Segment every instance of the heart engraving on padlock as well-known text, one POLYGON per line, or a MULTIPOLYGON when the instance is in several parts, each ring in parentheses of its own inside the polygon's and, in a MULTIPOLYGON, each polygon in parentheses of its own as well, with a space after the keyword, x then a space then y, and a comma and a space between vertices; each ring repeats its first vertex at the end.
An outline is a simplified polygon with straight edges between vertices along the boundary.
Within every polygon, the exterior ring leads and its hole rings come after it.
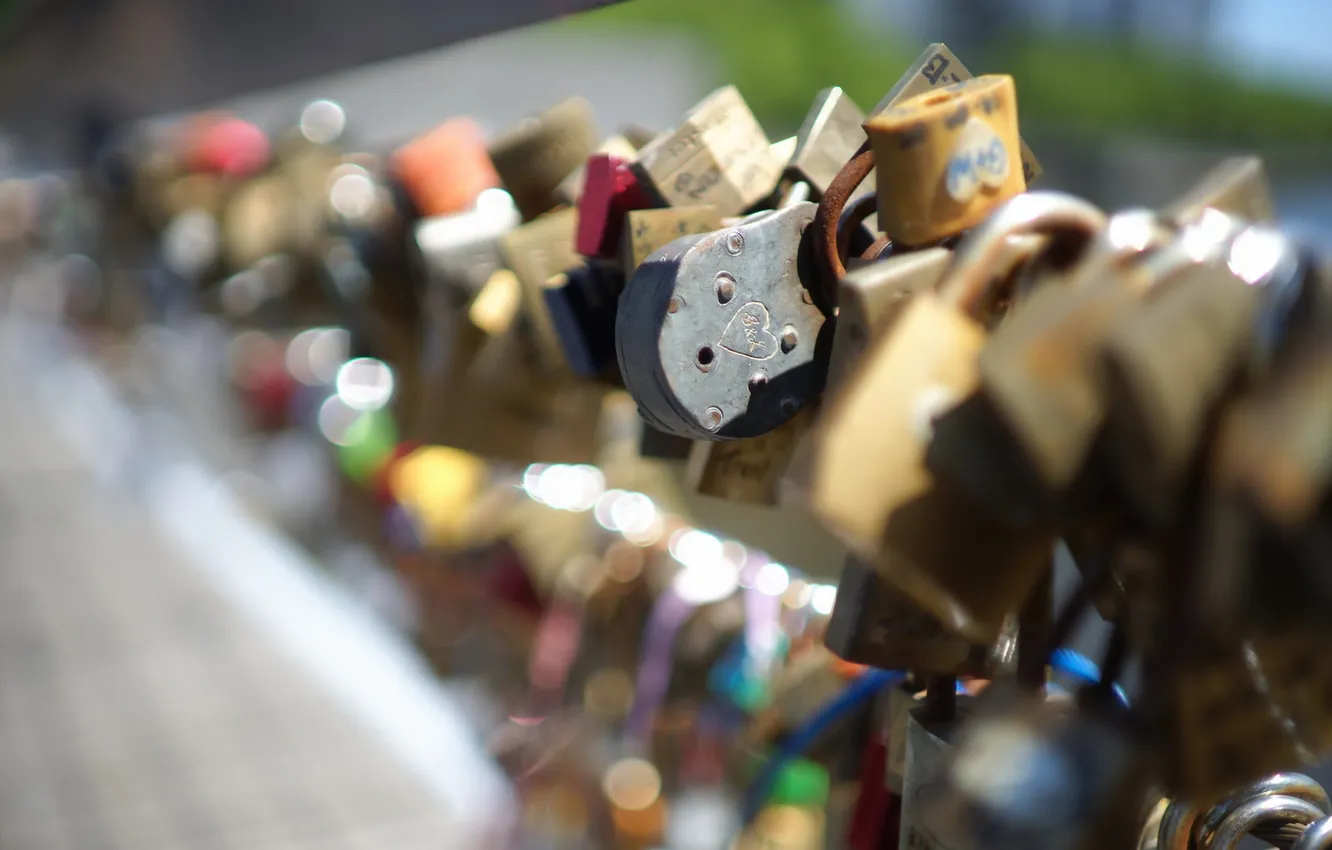
POLYGON ((778 346, 778 340, 770 330, 771 318, 767 307, 761 302, 753 301, 742 306, 728 324, 719 343, 721 347, 738 355, 756 360, 763 361, 775 356, 778 346))
POLYGON ((959 203, 965 203, 975 197, 983 186, 992 189, 998 189, 1008 177, 1010 167, 1008 153, 1003 141, 992 127, 978 118, 971 118, 959 134, 955 148, 948 164, 945 180, 948 195, 959 203))

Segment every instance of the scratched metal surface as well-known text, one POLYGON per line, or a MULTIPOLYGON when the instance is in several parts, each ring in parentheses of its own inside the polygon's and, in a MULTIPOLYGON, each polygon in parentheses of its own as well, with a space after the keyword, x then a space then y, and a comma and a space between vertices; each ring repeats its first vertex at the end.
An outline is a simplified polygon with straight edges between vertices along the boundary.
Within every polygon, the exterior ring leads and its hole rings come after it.
POLYGON ((13 370, 0 370, 0 413, 6 424, 0 446, 0 846, 8 850, 204 848, 433 848, 465 846, 450 808, 313 678, 160 536, 138 505, 97 482, 14 387, 13 370))

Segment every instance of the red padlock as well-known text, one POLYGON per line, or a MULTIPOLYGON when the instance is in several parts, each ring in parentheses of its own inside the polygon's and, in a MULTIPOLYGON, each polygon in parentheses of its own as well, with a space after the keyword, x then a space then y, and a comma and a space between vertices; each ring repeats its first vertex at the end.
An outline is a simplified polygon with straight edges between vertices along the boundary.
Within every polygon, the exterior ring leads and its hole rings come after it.
POLYGON ((585 168, 585 182, 578 204, 578 218, 575 246, 578 253, 591 258, 614 259, 618 257, 624 217, 630 211, 650 208, 656 206, 628 165, 628 160, 608 154, 600 153, 590 157, 585 168))

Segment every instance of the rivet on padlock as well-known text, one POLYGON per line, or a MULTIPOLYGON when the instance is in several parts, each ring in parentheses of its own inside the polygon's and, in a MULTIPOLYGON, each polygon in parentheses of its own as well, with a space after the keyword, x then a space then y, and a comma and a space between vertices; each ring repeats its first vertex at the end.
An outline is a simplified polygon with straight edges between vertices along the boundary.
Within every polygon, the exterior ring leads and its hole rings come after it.
POLYGON ((663 430, 696 439, 737 439, 765 434, 791 419, 821 392, 827 354, 820 337, 825 318, 804 289, 798 269, 803 235, 816 206, 805 203, 746 219, 737 226, 673 241, 639 267, 621 299, 616 334, 622 376, 647 420, 663 430))
POLYGON ((757 120, 734 86, 726 86, 712 93, 689 112, 680 126, 657 137, 641 149, 632 167, 642 179, 645 188, 655 192, 663 206, 712 205, 724 216, 739 214, 766 198, 773 192, 784 164, 774 156, 767 138, 757 120))
POLYGON ((899 585, 946 625, 982 643, 996 637, 1007 615, 1017 609, 1047 567, 1051 537, 1043 531, 1016 532, 1004 526, 953 485, 930 474, 924 462, 936 418, 974 392, 979 380, 976 358, 987 336, 979 317, 992 293, 996 259, 1007 249, 1007 236, 1029 233, 1094 230, 1104 225, 1104 215, 1087 203, 1067 195, 1046 192, 1021 195, 1009 202, 962 242, 937 291, 916 295, 888 334, 874 344, 855 373, 824 407, 822 425, 793 469, 792 481, 809 481, 807 498, 814 514, 856 552, 877 562, 888 580, 899 585))

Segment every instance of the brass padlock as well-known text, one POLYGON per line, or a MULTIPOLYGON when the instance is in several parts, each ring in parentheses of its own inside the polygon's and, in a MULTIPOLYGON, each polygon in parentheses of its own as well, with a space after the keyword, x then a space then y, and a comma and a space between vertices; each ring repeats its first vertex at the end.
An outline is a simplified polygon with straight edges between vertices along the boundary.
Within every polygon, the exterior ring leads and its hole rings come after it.
POLYGON ((850 556, 844 563, 838 586, 838 592, 824 640, 830 650, 845 661, 890 670, 908 670, 917 675, 971 676, 993 678, 1003 673, 1014 658, 1015 633, 1006 634, 994 646, 976 645, 945 627, 897 588, 885 580, 873 566, 850 556))
POLYGON ((1008 235, 1072 230, 1084 233, 1102 228, 1106 218, 1094 206, 1065 194, 1044 192, 1021 195, 1004 205, 962 243, 937 292, 924 292, 913 298, 890 332, 874 344, 855 373, 824 407, 822 424, 808 444, 793 480, 810 482, 806 498, 813 513, 857 553, 876 562, 885 575, 948 626, 979 642, 992 640, 1047 568, 1051 537, 1046 531, 1016 532, 1005 527, 952 484, 931 474, 923 462, 932 438, 933 420, 977 390, 979 375, 976 360, 987 334, 981 317, 993 295, 994 260, 1004 252, 1008 235))
POLYGON ((1022 171, 1015 88, 1011 77, 998 75, 975 78, 914 97, 875 115, 865 123, 878 173, 878 224, 885 234, 897 244, 926 245, 978 224, 997 204, 1027 189, 1022 171))
MULTIPOLYGON (((880 115, 893 106, 930 91, 964 82, 974 77, 951 50, 942 43, 933 43, 927 47, 916 61, 870 113, 871 119, 880 115)), ((1020 146, 1023 179, 1028 186, 1034 183, 1042 173, 1042 168, 1026 144, 1021 141, 1020 146)))
POLYGON ((644 187, 656 194, 662 205, 677 206, 713 205, 724 216, 744 212, 772 194, 784 164, 775 157, 763 129, 735 87, 727 86, 712 93, 692 109, 679 126, 658 136, 642 148, 632 166, 642 179, 644 187))
POLYGON ((1259 331, 1269 324, 1283 325, 1282 317, 1295 302, 1309 272, 1296 245, 1271 229, 1238 225, 1239 233, 1229 242, 1224 261, 1202 263, 1186 269, 1115 330, 1106 343, 1103 364, 1110 391, 1108 436, 1115 451, 1112 466, 1123 490, 1138 513, 1149 523, 1165 525, 1176 518, 1190 471, 1197 468, 1197 450, 1220 404, 1243 381, 1259 373, 1279 341, 1274 333, 1263 337, 1259 331))
POLYGON ((662 209, 648 209, 631 211, 624 218, 624 234, 621 240, 622 265, 628 279, 648 256, 673 241, 685 236, 707 234, 722 227, 721 214, 715 206, 685 206, 662 209))
POLYGON ((598 137, 591 104, 583 98, 570 98, 555 105, 536 116, 526 119, 490 143, 489 154, 503 185, 511 194, 526 220, 532 220, 560 204, 558 189, 561 183, 580 167, 595 150, 598 137))
POLYGON ((1029 525, 1054 512, 1062 519, 1090 508, 1106 486, 1096 479, 1095 447, 1103 429, 1108 401, 1099 359, 1107 337, 1132 311, 1146 289, 1157 281, 1151 266, 1130 265, 1135 258, 1166 243, 1174 235, 1152 212, 1134 212, 1116 214, 1103 230, 1093 235, 1070 269, 1037 270, 1037 285, 1023 293, 987 341, 979 357, 980 391, 938 424, 930 464, 962 485, 1000 517, 1017 526, 1029 525))
POLYGON ((698 494, 734 501, 765 505, 775 505, 779 502, 781 482, 799 441, 811 428, 814 416, 814 409, 805 409, 790 421, 770 432, 750 439, 717 442, 700 440, 693 442, 688 456, 685 477, 685 485, 698 494))
POLYGON ((499 248, 506 265, 517 275, 523 294, 523 311, 531 331, 533 341, 541 359, 540 366, 550 372, 568 371, 567 361, 546 302, 545 290, 557 275, 582 264, 582 257, 573 249, 577 215, 574 209, 565 208, 544 215, 500 237, 499 248))
MULTIPOLYGON (((789 156, 783 158, 788 178, 807 183, 812 191, 811 200, 818 200, 836 175, 867 138, 862 126, 865 120, 865 112, 839 87, 830 87, 818 93, 796 136, 789 156)), ((872 179, 867 179, 862 190, 866 192, 874 190, 872 179)))

